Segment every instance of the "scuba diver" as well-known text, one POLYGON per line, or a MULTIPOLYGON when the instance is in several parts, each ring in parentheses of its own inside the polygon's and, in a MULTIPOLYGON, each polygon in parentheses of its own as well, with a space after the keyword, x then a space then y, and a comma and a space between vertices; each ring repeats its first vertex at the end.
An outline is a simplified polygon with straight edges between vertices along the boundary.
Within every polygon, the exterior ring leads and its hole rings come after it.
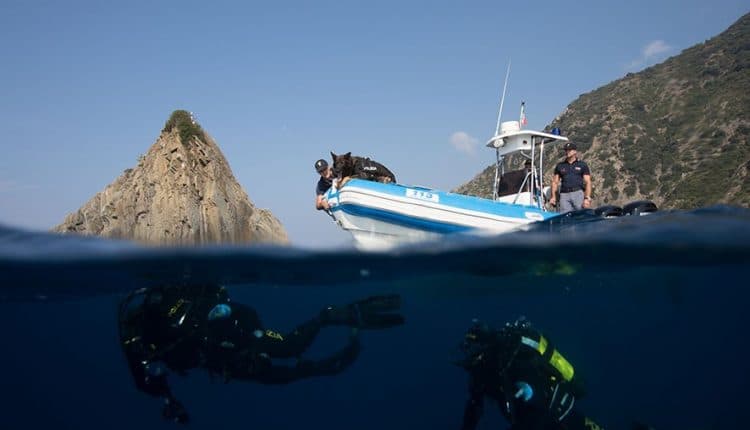
POLYGON ((167 369, 182 375, 192 368, 206 368, 211 376, 220 376, 225 383, 232 379, 270 384, 285 384, 304 378, 338 374, 354 362, 360 350, 357 329, 381 329, 404 324, 403 316, 394 312, 400 308, 400 296, 394 295, 370 297, 345 306, 327 306, 318 315, 298 326, 286 335, 264 328, 256 311, 250 307, 230 300, 224 287, 216 285, 191 285, 147 288, 134 291, 121 302, 118 316, 120 341, 137 388, 150 395, 164 400, 163 417, 181 423, 187 423, 189 418, 185 409, 172 393, 167 380, 167 369), (353 329, 347 345, 329 357, 318 360, 302 360, 301 356, 312 343, 321 328, 328 326, 347 326, 353 329), (279 365, 272 361, 276 359, 297 358, 296 364, 292 366, 279 365))
POLYGON ((529 322, 522 318, 511 324, 507 323, 501 330, 493 329, 475 320, 473 325, 468 331, 460 348, 463 358, 455 363, 469 372, 469 397, 464 410, 462 430, 472 430, 476 428, 483 411, 484 396, 488 396, 497 402, 504 417, 511 423, 511 430, 551 429, 576 430, 580 429, 597 430, 603 428, 575 408, 575 401, 584 395, 583 387, 572 366, 544 336, 532 328, 529 322))

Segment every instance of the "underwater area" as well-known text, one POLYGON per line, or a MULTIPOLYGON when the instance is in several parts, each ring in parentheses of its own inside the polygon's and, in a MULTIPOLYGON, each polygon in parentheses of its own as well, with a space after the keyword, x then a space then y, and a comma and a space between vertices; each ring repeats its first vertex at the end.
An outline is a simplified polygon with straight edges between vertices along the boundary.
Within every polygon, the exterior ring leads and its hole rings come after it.
MULTIPOLYGON (((575 406, 607 429, 627 429, 636 421, 660 429, 718 429, 747 427, 750 374, 747 340, 750 254, 750 210, 716 206, 692 211, 665 211, 646 216, 588 222, 577 220, 541 224, 527 231, 490 238, 460 236, 383 253, 364 253, 349 249, 318 251, 271 247, 214 247, 187 249, 153 249, 118 241, 50 235, 0 227, 0 314, 2 389, 0 428, 115 429, 180 428, 179 424, 161 418, 161 401, 137 390, 118 339, 118 304, 132 289, 169 284, 216 283, 226 286, 232 301, 254 307, 265 327, 285 333, 331 304, 345 304, 373 295, 400 294, 405 324, 381 330, 359 330, 361 350, 353 364, 337 375, 314 377, 279 386, 217 378, 200 369, 168 376, 172 390, 190 414, 190 428, 459 429, 467 397, 467 372, 455 364, 457 350, 474 318, 498 328, 523 316, 563 354, 584 382, 586 393, 575 406)), ((323 358, 346 343, 351 331, 344 327, 324 327, 304 356, 323 358)), ((509 428, 498 407, 487 399, 479 429, 509 428)))

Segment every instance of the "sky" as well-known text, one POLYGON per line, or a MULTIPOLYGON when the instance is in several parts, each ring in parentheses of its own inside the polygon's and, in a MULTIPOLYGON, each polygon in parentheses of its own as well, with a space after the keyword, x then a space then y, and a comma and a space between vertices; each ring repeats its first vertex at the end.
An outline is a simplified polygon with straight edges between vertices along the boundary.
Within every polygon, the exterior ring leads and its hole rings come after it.
POLYGON ((746 1, 720 0, 497 2, 317 1, 313 2, 131 1, 1 1, 0 12, 0 224, 32 230, 48 230, 133 166, 155 141, 173 109, 194 111, 199 123, 217 142, 254 205, 271 210, 283 223, 294 246, 312 248, 347 246, 351 238, 314 206, 317 177, 312 164, 332 152, 368 156, 388 166, 402 183, 447 190, 466 182, 495 160, 493 152, 483 146, 494 132, 506 66, 512 63, 502 120, 517 120, 520 101, 525 101, 529 128, 542 129, 576 98, 630 72, 637 72, 718 34, 750 10, 746 1))

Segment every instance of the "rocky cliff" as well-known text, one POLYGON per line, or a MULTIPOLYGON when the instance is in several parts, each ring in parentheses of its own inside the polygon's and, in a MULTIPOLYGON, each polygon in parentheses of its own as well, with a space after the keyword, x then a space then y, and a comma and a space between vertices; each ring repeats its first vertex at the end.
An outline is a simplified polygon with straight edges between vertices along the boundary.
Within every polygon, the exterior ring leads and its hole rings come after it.
MULTIPOLYGON (((619 204, 638 199, 649 199, 661 206, 672 208, 691 208, 721 203, 750 207, 750 13, 741 18, 722 34, 688 49, 662 63, 625 77, 581 96, 570 104, 547 128, 558 127, 578 145, 579 156, 591 166, 595 204, 619 204)), ((489 167, 468 183, 458 188, 457 192, 486 196, 490 195, 494 172, 489 167)), ((563 154, 554 148, 546 160, 546 180, 550 177, 552 168, 563 154)))
POLYGON ((269 210, 256 208, 235 178, 226 159, 215 142, 186 111, 174 111, 157 140, 134 168, 125 170, 123 174, 74 213, 70 214, 53 231, 65 233, 75 233, 125 239, 153 245, 194 245, 218 243, 288 243, 287 235, 282 225, 269 210))

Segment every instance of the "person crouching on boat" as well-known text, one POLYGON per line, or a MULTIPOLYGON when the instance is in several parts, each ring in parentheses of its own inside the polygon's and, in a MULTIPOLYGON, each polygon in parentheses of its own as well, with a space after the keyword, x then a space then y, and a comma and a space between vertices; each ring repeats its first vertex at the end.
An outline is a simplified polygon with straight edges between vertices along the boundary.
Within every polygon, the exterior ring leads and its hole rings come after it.
POLYGON ((584 394, 580 378, 575 375, 573 367, 543 335, 532 328, 529 322, 522 318, 497 330, 476 321, 465 335, 464 341, 459 348, 464 357, 454 363, 464 368, 469 374, 469 398, 465 406, 461 430, 475 430, 483 412, 485 395, 498 403, 504 417, 510 422, 512 430, 550 429, 569 430, 597 430, 601 427, 577 409, 576 401, 584 394))
POLYGON ((324 196, 331 187, 333 183, 334 176, 331 168, 325 159, 320 159, 316 161, 314 166, 320 177, 316 187, 316 210, 330 210, 330 206, 324 196))
POLYGON ((181 423, 188 423, 188 413, 171 392, 167 379, 168 369, 183 376, 192 368, 202 368, 225 382, 230 380, 253 381, 265 384, 285 384, 305 378, 339 374, 354 362, 361 350, 357 334, 359 329, 382 329, 404 324, 403 316, 395 312, 400 308, 400 296, 394 295, 370 297, 345 306, 327 306, 316 316, 284 335, 264 328, 257 313, 253 308, 230 300, 224 287, 210 284, 171 286, 136 290, 121 302, 118 316, 120 341, 136 386, 141 391, 163 400, 163 417, 181 423), (318 360, 301 359, 301 355, 311 346, 320 329, 329 326, 347 326, 352 328, 352 335, 344 347, 326 358, 318 360), (274 363, 273 359, 284 359, 297 358, 296 364, 289 366, 274 363))
POLYGON ((575 143, 567 142, 563 147, 566 156, 565 160, 556 165, 551 185, 551 196, 549 202, 551 206, 558 206, 558 212, 562 213, 576 210, 591 208, 591 195, 592 189, 590 171, 586 163, 578 159, 577 154, 577 147, 575 143), (559 189, 559 205, 556 197, 559 189))

